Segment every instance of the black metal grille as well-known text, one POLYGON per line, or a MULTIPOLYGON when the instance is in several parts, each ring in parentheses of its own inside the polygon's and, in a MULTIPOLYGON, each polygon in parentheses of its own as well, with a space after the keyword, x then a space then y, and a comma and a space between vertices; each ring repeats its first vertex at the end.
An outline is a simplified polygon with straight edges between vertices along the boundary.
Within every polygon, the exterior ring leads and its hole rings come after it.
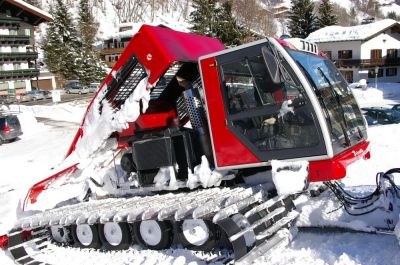
POLYGON ((123 105, 126 100, 133 92, 141 80, 147 76, 147 74, 145 70, 136 57, 132 56, 127 62, 126 64, 122 66, 108 86, 105 98, 109 102, 111 103, 114 109, 119 109, 123 105))
POLYGON ((152 90, 150 96, 151 100, 155 100, 158 99, 164 90, 169 84, 179 70, 181 68, 182 64, 181 62, 174 62, 176 63, 172 64, 162 77, 159 80, 156 85, 152 90))

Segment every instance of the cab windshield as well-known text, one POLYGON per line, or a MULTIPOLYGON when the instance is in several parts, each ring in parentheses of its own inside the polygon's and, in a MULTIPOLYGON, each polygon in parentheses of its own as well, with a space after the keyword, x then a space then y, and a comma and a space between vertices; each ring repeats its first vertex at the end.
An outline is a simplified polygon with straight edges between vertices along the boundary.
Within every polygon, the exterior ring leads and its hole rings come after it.
POLYGON ((328 59, 308 53, 288 49, 289 54, 294 58, 304 73, 318 98, 320 104, 323 110, 330 129, 332 141, 338 143, 337 147, 349 147, 366 137, 366 129, 361 112, 353 95, 346 81, 340 73, 328 59))

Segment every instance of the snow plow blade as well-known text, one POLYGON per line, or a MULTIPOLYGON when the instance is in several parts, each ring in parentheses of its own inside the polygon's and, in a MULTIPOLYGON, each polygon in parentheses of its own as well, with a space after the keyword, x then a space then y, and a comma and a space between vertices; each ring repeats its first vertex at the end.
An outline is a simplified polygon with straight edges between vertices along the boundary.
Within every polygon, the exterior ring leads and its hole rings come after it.
POLYGON ((264 253, 275 246, 291 240, 292 223, 298 215, 294 208, 291 196, 287 196, 268 198, 264 185, 258 185, 252 187, 218 188, 199 190, 183 193, 158 195, 142 197, 134 197, 126 199, 109 199, 86 202, 54 209, 19 220, 14 229, 9 235, 8 250, 18 264, 41 264, 41 261, 35 261, 26 249, 26 245, 35 251, 45 251, 46 245, 53 239, 50 226, 62 226, 69 229, 71 226, 88 225, 97 227, 111 222, 116 223, 126 223, 132 228, 143 222, 153 220, 157 222, 162 222, 166 221, 172 224, 171 229, 186 220, 203 220, 209 224, 210 229, 221 232, 215 237, 221 244, 215 248, 227 248, 233 252, 234 259, 241 264, 248 264, 262 252, 264 253), (26 236, 28 230, 33 235, 26 236), (230 243, 222 246, 222 242, 230 243))

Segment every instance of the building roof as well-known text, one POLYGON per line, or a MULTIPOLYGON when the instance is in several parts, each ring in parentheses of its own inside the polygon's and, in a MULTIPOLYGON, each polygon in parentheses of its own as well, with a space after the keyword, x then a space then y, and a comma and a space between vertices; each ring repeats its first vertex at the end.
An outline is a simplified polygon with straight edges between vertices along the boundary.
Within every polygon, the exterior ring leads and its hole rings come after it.
POLYGON ((0 10, 4 11, 8 10, 11 12, 11 16, 20 18, 28 23, 36 26, 43 22, 48 22, 53 20, 52 16, 49 13, 42 10, 25 2, 21 0, 4 0, 0 2, 0 10))
POLYGON ((317 43, 328 42, 351 41, 362 41, 367 40, 384 31, 390 28, 395 27, 400 33, 400 23, 392 19, 386 19, 373 23, 349 27, 335 26, 331 26, 325 27, 314 32, 309 35, 306 39, 309 41, 317 43))

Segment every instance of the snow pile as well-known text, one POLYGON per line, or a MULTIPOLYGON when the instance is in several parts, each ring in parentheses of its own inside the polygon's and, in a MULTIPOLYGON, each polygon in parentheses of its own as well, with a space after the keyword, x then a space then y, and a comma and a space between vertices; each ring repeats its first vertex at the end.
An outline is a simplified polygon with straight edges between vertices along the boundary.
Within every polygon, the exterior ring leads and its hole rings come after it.
POLYGON ((359 40, 364 40, 379 32, 394 25, 400 25, 400 23, 392 19, 385 19, 380 21, 373 23, 363 25, 359 25, 350 27, 334 26, 328 26, 313 32, 305 39, 312 42, 320 43, 323 42, 344 41, 359 40))
POLYGON ((285 195, 292 194, 303 191, 307 184, 308 172, 308 161, 304 161, 288 162, 284 161, 272 160, 271 164, 272 168, 272 178, 276 188, 279 195, 285 195))
POLYGON ((200 185, 205 188, 216 186, 219 186, 222 180, 223 175, 222 172, 219 172, 215 170, 211 170, 207 158, 204 156, 202 156, 202 163, 194 168, 194 172, 193 174, 189 168, 188 172, 189 170, 187 185, 188 188, 193 189, 199 186, 200 185))
POLYGON ((24 135, 26 136, 34 134, 39 131, 41 131, 45 129, 43 124, 42 123, 38 123, 35 117, 32 112, 22 112, 17 115, 21 126, 21 129, 24 135))
POLYGON ((391 105, 399 103, 395 100, 400 100, 400 83, 378 83, 377 88, 371 87, 374 85, 370 83, 367 89, 355 88, 358 84, 356 83, 349 85, 352 87, 352 91, 360 107, 391 107, 391 105))
POLYGON ((150 98, 150 89, 151 85, 148 84, 148 78, 142 79, 133 92, 118 111, 114 110, 109 102, 104 97, 107 91, 104 85, 101 89, 101 93, 98 94, 85 118, 85 122, 83 126, 83 135, 77 145, 75 153, 76 153, 80 160, 88 157, 104 144, 105 140, 109 138, 112 133, 116 131, 120 132, 121 131, 128 128, 128 123, 136 120, 139 116, 141 111, 144 113, 147 109, 150 98), (142 109, 140 109, 140 102, 142 102, 142 109), (99 110, 101 106, 102 111, 100 114, 99 110))

